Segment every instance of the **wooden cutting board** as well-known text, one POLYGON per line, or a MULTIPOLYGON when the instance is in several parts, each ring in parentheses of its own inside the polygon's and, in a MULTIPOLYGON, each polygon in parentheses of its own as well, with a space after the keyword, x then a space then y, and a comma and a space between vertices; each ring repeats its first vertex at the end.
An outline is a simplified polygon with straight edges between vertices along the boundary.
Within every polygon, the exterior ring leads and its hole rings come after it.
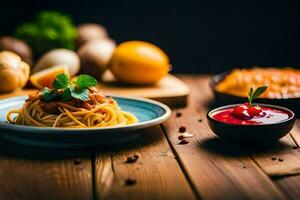
MULTIPOLYGON (((153 99, 161 102, 166 104, 171 107, 183 107, 186 105, 189 92, 189 88, 184 82, 172 75, 167 75, 155 85, 151 86, 136 86, 126 85, 116 82, 111 74, 106 73, 103 78, 103 82, 100 82, 98 87, 102 91, 107 95, 130 96, 143 97, 153 99)), ((33 89, 23 89, 21 90, 17 90, 11 93, 0 93, 0 99, 10 97, 21 95, 26 95, 37 91, 33 89)))

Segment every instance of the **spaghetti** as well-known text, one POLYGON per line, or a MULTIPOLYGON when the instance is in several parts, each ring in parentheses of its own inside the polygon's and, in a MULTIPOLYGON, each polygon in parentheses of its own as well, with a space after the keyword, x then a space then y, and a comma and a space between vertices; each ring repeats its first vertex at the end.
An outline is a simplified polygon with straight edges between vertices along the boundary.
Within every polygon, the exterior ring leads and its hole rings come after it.
POLYGON ((7 115, 7 122, 15 124, 41 127, 52 127, 75 128, 92 128, 97 127, 120 126, 132 124, 137 122, 137 118, 132 114, 121 110, 117 103, 114 99, 101 96, 101 98, 95 94, 90 95, 89 102, 74 101, 72 100, 68 102, 57 101, 45 102, 38 96, 33 96, 28 98, 20 110, 12 110, 7 115), (17 113, 17 117, 13 116, 17 113))

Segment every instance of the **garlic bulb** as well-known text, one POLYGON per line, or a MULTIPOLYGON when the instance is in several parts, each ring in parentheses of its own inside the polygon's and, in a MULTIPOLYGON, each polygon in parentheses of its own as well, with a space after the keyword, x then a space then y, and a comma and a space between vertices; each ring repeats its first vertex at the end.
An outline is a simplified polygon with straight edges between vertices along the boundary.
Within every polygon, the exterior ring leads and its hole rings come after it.
POLYGON ((0 92, 10 92, 16 89, 21 88, 25 86, 28 80, 30 72, 30 66, 26 63, 21 60, 21 57, 14 53, 9 51, 3 51, 1 52, 0 53, 0 92))

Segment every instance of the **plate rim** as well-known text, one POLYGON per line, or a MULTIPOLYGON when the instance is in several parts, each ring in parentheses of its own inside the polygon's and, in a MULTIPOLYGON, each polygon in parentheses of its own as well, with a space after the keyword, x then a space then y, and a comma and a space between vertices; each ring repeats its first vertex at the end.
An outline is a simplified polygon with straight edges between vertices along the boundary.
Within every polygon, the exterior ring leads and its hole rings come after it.
MULTIPOLYGON (((17 132, 21 132, 40 133, 38 134, 53 132, 57 133, 60 132, 67 132, 65 133, 74 132, 93 132, 98 131, 98 133, 103 132, 107 132, 126 131, 135 130, 145 128, 159 124, 168 119, 171 115, 171 109, 166 105, 160 102, 153 100, 141 97, 129 96, 131 97, 120 95, 107 95, 113 98, 117 98, 145 102, 157 106, 163 109, 165 113, 157 118, 152 119, 148 121, 143 122, 139 122, 134 124, 123 126, 100 127, 94 128, 71 128, 49 127, 39 127, 20 125, 11 124, 2 122, 0 125, 0 130, 12 130, 17 132)), ((14 99, 19 100, 17 99, 22 99, 28 97, 27 95, 21 95, 19 96, 11 97, 0 100, 0 104, 6 101, 10 101, 14 99)))

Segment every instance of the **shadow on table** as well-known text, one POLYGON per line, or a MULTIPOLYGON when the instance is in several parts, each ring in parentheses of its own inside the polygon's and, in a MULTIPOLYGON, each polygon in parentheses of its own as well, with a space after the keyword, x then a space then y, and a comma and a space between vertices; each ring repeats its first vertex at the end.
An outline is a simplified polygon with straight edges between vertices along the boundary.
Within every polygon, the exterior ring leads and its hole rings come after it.
POLYGON ((15 144, 0 137, 0 156, 6 156, 16 158, 27 159, 48 160, 54 159, 75 158, 79 157, 82 158, 87 158, 91 156, 91 152, 87 150, 75 150, 59 149, 55 149, 37 148, 31 147, 15 144))
POLYGON ((199 147, 205 150, 218 155, 230 157, 238 157, 252 155, 266 154, 268 153, 273 154, 275 150, 276 151, 283 151, 286 149, 291 148, 291 146, 281 141, 276 142, 272 143, 258 143, 252 144, 248 143, 241 144, 232 142, 216 137, 201 141, 198 143, 199 147))
POLYGON ((0 137, 0 156, 7 156, 15 158, 25 159, 48 160, 74 158, 88 158, 92 157, 97 153, 113 152, 129 150, 130 149, 135 149, 149 145, 151 145, 156 142, 160 140, 163 136, 161 131, 159 131, 159 126, 153 127, 142 130, 142 132, 138 138, 129 142, 117 145, 107 146, 98 146, 90 148, 76 149, 64 149, 44 148, 32 147, 15 144, 0 137))
POLYGON ((148 146, 153 145, 158 142, 164 137, 165 137, 164 134, 161 129, 160 126, 155 126, 153 127, 148 128, 141 130, 139 130, 140 134, 136 139, 129 142, 118 145, 103 146, 99 146, 94 148, 92 148, 92 151, 97 153, 114 152, 130 150, 135 149, 139 149, 139 148, 148 146))

